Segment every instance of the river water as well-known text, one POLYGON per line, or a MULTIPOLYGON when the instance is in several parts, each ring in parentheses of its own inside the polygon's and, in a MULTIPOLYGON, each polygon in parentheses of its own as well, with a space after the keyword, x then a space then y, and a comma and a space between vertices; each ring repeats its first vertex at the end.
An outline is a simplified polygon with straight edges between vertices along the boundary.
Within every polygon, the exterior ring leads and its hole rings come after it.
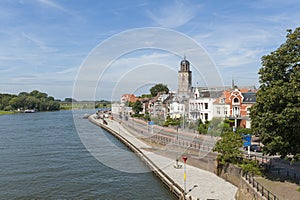
MULTIPOLYGON (((111 200, 116 199, 175 199, 170 192, 153 173, 128 173, 113 169, 101 163, 90 154, 80 140, 75 128, 72 111, 60 111, 56 112, 41 112, 26 114, 4 115, 0 116, 0 199, 107 199, 111 200)), ((88 111, 83 111, 75 116, 90 131, 96 133, 103 130, 92 124, 87 120, 82 118, 83 114, 88 111)), ((128 152, 131 164, 139 168, 148 168, 136 157, 132 158, 132 153, 128 152)), ((126 148, 123 144, 107 133, 105 133, 113 143, 121 148, 126 148)), ((112 150, 110 153, 115 154, 112 150)))

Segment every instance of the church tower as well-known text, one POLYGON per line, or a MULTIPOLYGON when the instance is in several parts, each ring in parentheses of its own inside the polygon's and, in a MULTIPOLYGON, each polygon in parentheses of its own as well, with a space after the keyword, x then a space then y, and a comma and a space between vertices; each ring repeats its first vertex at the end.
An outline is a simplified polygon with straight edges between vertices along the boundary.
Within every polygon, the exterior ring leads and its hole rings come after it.
POLYGON ((178 94, 188 94, 191 92, 192 88, 192 73, 190 70, 190 64, 188 60, 184 57, 180 64, 180 69, 178 72, 178 94))

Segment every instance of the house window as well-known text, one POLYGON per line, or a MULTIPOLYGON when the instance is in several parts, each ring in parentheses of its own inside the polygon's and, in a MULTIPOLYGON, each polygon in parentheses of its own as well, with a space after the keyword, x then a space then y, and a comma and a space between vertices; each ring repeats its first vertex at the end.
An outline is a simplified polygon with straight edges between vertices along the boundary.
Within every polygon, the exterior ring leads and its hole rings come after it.
POLYGON ((228 114, 227 107, 224 107, 224 115, 227 115, 228 114))
POLYGON ((208 121, 208 113, 205 113, 205 121, 208 121))
POLYGON ((222 98, 220 101, 220 103, 223 103, 221 104, 225 103, 225 98, 222 98))
POLYGON ((238 107, 233 107, 233 115, 236 116, 240 115, 240 108, 238 107))
POLYGON ((217 115, 218 115, 222 114, 220 112, 220 107, 217 107, 217 115))
POLYGON ((203 104, 205 105, 205 109, 208 109, 208 103, 203 104))
POLYGON ((238 103, 239 103, 239 99, 238 98, 234 98, 233 101, 235 104, 238 103))

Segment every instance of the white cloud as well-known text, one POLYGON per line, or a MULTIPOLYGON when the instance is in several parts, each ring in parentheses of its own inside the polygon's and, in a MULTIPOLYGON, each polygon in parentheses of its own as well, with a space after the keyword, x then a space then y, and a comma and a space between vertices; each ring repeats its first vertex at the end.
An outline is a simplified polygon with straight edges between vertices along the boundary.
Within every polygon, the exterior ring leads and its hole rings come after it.
POLYGON ((54 8, 56 9, 70 14, 70 12, 62 6, 58 4, 53 1, 49 0, 37 0, 38 2, 50 7, 54 8))
POLYGON ((37 37, 30 36, 26 33, 22 32, 22 36, 33 43, 35 45, 42 50, 49 51, 56 51, 56 49, 54 48, 52 48, 46 45, 45 42, 42 41, 42 40, 35 38, 37 37))
POLYGON ((150 11, 149 9, 147 13, 149 18, 153 20, 155 24, 163 27, 170 28, 175 28, 183 25, 187 23, 196 16, 197 12, 197 7, 198 6, 194 5, 192 7, 188 4, 181 1, 177 1, 173 4, 169 3, 167 6, 163 6, 154 11, 150 11))

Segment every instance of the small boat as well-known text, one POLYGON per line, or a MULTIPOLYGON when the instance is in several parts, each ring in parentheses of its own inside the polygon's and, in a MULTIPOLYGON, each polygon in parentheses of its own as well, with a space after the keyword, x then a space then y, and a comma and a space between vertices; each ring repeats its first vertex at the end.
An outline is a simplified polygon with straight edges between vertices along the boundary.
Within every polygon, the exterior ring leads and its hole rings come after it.
POLYGON ((91 115, 88 114, 84 114, 83 118, 86 119, 91 115))
POLYGON ((24 110, 24 113, 35 113, 37 111, 34 109, 28 109, 24 110))

